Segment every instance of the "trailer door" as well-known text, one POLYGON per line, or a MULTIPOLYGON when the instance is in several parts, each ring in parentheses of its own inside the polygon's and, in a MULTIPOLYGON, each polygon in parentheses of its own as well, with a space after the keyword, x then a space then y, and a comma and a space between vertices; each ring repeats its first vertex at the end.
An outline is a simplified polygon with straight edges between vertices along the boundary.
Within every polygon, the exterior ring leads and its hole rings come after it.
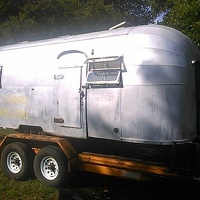
POLYGON ((88 135, 90 137, 119 140, 121 136, 121 89, 122 85, 121 76, 121 70, 122 56, 111 56, 113 57, 96 58, 92 58, 87 60, 88 65, 87 84, 87 113, 88 135))
POLYGON ((84 63, 86 59, 85 55, 78 51, 66 51, 61 53, 58 57, 59 61, 59 66, 58 73, 53 77, 56 81, 57 104, 58 108, 57 113, 57 117, 54 118, 54 122, 60 124, 61 127, 72 128, 82 128, 83 124, 82 123, 83 110, 82 97, 82 90, 81 92, 82 84, 82 70, 84 63))

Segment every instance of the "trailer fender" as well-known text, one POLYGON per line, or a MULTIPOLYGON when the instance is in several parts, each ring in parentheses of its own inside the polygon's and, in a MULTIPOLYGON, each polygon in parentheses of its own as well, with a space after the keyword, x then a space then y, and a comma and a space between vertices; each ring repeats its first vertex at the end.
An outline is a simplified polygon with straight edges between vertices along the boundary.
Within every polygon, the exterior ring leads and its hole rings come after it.
POLYGON ((33 149, 36 154, 43 148, 47 146, 55 146, 59 147, 67 158, 68 162, 68 171, 71 172, 77 168, 75 167, 78 160, 78 155, 76 151, 67 138, 64 138, 56 136, 28 134, 20 133, 12 133, 14 134, 9 134, 4 137, 0 144, 0 152, 9 144, 15 142, 21 142, 27 145, 33 149))

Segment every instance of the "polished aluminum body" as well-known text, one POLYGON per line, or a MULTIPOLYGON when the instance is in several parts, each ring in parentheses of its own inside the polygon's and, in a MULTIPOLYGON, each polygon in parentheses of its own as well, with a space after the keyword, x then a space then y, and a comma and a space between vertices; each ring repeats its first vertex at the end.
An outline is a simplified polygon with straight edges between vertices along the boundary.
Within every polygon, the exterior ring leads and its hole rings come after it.
POLYGON ((33 127, 41 127, 43 131, 56 135, 79 138, 86 138, 90 137, 131 142, 168 144, 174 142, 184 142, 196 137, 196 108, 193 61, 200 60, 199 49, 183 34, 171 28, 158 25, 148 25, 144 26, 138 26, 72 36, 65 36, 48 40, 32 42, 0 47, 0 69, 1 73, 0 106, 0 127, 17 128, 21 125, 33 127))

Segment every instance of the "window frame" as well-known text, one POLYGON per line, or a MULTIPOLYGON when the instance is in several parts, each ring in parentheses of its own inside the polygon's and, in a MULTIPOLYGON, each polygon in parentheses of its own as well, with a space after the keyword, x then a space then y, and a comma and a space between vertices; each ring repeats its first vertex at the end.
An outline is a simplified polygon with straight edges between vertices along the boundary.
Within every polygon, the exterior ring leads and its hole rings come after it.
POLYGON ((90 58, 85 61, 88 67, 88 70, 86 78, 86 84, 94 86, 101 86, 116 85, 120 85, 121 83, 121 74, 122 66, 123 56, 111 56, 107 57, 104 57, 90 58), (112 80, 107 80, 106 77, 110 78, 109 77, 109 73, 111 73, 111 76, 116 77, 112 80), (96 76, 98 78, 95 80, 90 80, 92 75, 96 76), (112 64, 114 64, 114 62, 119 62, 118 65, 113 67, 112 64), (103 65, 101 66, 103 67, 96 67, 94 66, 99 64, 99 66, 103 65), (116 71, 116 76, 113 76, 113 72, 114 74, 116 71), (99 78, 101 75, 102 80, 99 80, 99 78), (98 74, 97 76, 93 74, 98 74))

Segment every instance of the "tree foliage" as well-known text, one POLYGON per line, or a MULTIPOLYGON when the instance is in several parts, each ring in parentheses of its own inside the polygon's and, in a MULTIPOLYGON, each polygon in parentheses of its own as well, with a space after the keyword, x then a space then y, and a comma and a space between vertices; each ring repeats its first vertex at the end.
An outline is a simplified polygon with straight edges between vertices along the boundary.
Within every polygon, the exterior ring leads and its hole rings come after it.
POLYGON ((83 33, 87 32, 104 30, 125 20, 132 25, 135 25, 153 23, 155 18, 160 11, 158 8, 164 0, 90 0, 16 0, 0 0, 0 43, 2 44, 15 43, 19 41, 40 39, 54 37, 62 35, 83 33))
POLYGON ((188 36, 190 38, 199 46, 200 46, 200 1, 198 0, 168 0, 166 5, 167 11, 163 21, 162 24, 165 25, 172 27, 182 32, 188 36))
POLYGON ((125 15, 125 21, 127 21, 131 24, 133 25, 137 25, 153 23, 155 19, 160 12, 161 10, 157 8, 161 8, 163 4, 163 2, 166 2, 166 0, 105 0, 106 4, 112 4, 115 9, 121 13, 124 13, 125 15))
POLYGON ((139 25, 153 23, 158 15, 165 13, 162 24, 165 25, 170 26, 184 33, 200 46, 200 0, 16 0, 0 0, 0 44, 9 44, 28 40, 28 41, 48 38, 71 34, 76 34, 103 30, 107 29, 123 21, 127 22, 131 25, 139 25))

